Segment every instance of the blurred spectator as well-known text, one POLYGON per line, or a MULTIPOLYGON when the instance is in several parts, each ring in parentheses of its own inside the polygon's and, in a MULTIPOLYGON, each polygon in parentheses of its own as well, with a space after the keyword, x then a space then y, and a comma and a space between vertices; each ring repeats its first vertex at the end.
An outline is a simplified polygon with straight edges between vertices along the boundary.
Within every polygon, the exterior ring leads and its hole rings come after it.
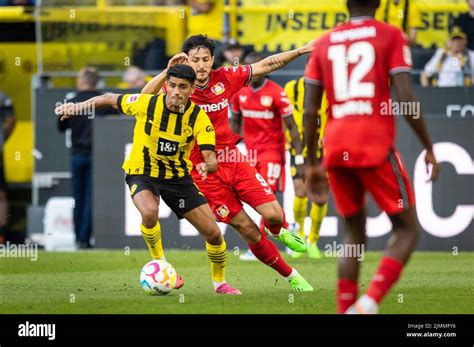
POLYGON ((451 34, 446 48, 441 48, 437 50, 431 60, 426 64, 425 68, 420 77, 420 81, 422 86, 426 87, 430 85, 431 78, 431 85, 441 87, 450 87, 471 86, 474 75, 474 52, 467 49, 467 38, 465 33, 458 28, 454 28, 451 34))
POLYGON ((454 26, 458 27, 467 35, 468 43, 467 45, 468 49, 474 51, 474 0, 466 0, 468 4, 469 10, 465 13, 458 16, 454 21, 454 26))
POLYGON ((381 0, 380 5, 376 13, 376 19, 393 25, 405 32, 409 40, 411 46, 416 44, 417 29, 416 28, 422 25, 420 11, 418 5, 415 1, 403 0, 381 0))
POLYGON ((5 233, 8 226, 8 203, 6 191, 6 183, 4 173, 4 169, 3 146, 6 140, 9 138, 13 131, 16 123, 11 99, 6 95, 0 91, 0 123, 2 124, 2 128, 0 132, 0 244, 5 243, 5 233))
POLYGON ((187 37, 199 34, 204 34, 218 42, 222 39, 223 34, 224 16, 224 0, 188 0, 188 5, 191 6, 191 15, 187 21, 187 37))
MULTIPOLYGON (((71 129, 71 138, 72 142, 71 153, 72 189, 75 202, 74 215, 74 224, 77 246, 82 249, 91 248, 90 240, 92 231, 92 125, 92 121, 95 116, 101 116, 116 113, 113 109, 101 109, 99 110, 90 110, 89 114, 76 117, 63 121, 58 120, 58 127, 61 132, 71 129)), ((97 69, 90 67, 86 67, 80 71, 76 81, 77 92, 74 96, 66 101, 75 103, 84 101, 88 99, 103 94, 96 90, 97 85, 100 79, 97 69)))
POLYGON ((240 45, 238 41, 234 39, 229 39, 224 45, 222 49, 222 53, 220 55, 221 63, 220 65, 224 66, 228 66, 241 65, 243 60, 245 56, 245 51, 244 47, 240 45))
POLYGON ((146 74, 143 70, 136 66, 131 66, 126 69, 122 77, 122 81, 118 87, 125 89, 141 89, 147 84, 151 77, 146 74))

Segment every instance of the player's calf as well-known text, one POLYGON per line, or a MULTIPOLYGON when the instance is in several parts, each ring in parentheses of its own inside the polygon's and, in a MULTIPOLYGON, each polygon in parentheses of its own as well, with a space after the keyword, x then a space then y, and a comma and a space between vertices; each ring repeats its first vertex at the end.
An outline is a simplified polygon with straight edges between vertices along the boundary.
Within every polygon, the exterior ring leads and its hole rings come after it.
POLYGON ((249 218, 239 218, 239 215, 231 219, 230 224, 239 234, 247 243, 256 243, 260 241, 262 235, 257 225, 249 218))
POLYGON ((389 244, 386 248, 384 254, 398 259, 405 264, 414 250, 420 234, 420 230, 417 225, 415 208, 412 207, 398 214, 389 216, 393 226, 392 231, 392 237, 389 244))
POLYGON ((153 259, 157 259, 166 260, 164 254, 161 236, 161 228, 158 219, 158 205, 156 199, 152 193, 148 191, 142 191, 133 197, 133 200, 142 217, 142 221, 140 228, 143 237, 153 259))
POLYGON ((206 203, 195 208, 187 212, 184 216, 199 232, 206 241, 206 252, 211 264, 211 278, 215 292, 221 294, 241 294, 239 290, 232 287, 226 283, 225 276, 225 272, 227 261, 227 250, 226 243, 215 221, 211 210, 208 204, 206 203))

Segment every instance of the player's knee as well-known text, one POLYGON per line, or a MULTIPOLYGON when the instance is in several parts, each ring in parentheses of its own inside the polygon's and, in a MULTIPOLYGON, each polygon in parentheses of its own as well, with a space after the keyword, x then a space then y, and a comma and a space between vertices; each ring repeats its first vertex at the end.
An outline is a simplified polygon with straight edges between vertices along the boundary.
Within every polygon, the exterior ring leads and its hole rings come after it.
POLYGON ((393 230, 395 234, 401 237, 410 241, 416 242, 420 236, 421 232, 416 219, 414 210, 409 210, 404 212, 397 216, 391 218, 393 225, 393 230))
POLYGON ((280 205, 278 204, 271 204, 265 211, 263 215, 263 216, 265 223, 268 223, 273 225, 282 224, 284 223, 284 214, 282 209, 280 205))
POLYGON ((306 190, 304 185, 295 185, 295 195, 300 198, 302 198, 306 197, 306 190))
POLYGON ((148 228, 151 228, 155 226, 158 219, 158 210, 157 206, 150 205, 141 209, 142 221, 143 225, 148 228))
POLYGON ((406 233, 405 233, 410 240, 414 243, 416 243, 418 240, 421 234, 420 228, 418 226, 414 225, 414 226, 408 229, 406 233))
POLYGON ((306 192, 303 190, 299 191, 295 191, 295 196, 299 198, 305 198, 306 196, 306 192))
POLYGON ((217 245, 221 244, 223 239, 222 236, 222 235, 218 227, 216 225, 216 227, 211 229, 209 233, 206 237, 206 241, 210 244, 213 245, 217 245))
POLYGON ((328 194, 324 194, 326 195, 321 195, 318 200, 318 201, 314 203, 319 207, 323 207, 324 205, 328 203, 328 194))
POLYGON ((294 186, 295 195, 302 198, 306 196, 306 190, 304 181, 300 178, 296 178, 293 180, 294 186))
POLYGON ((348 227, 345 231, 344 238, 345 243, 350 244, 366 244, 367 242, 367 237, 365 231, 365 229, 357 230, 352 229, 348 227))

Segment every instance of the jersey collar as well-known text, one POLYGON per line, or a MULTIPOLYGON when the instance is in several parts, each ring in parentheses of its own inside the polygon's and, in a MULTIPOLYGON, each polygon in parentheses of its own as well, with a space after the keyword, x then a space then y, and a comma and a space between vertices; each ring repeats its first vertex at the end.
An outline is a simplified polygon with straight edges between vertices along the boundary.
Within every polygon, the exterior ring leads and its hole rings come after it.
POLYGON ((374 20, 374 17, 368 16, 358 16, 354 17, 351 17, 350 20, 352 22, 354 21, 359 22, 367 20, 374 20))
POLYGON ((196 85, 196 88, 200 90, 204 90, 205 89, 209 86, 211 79, 211 74, 213 70, 211 70, 211 73, 209 75, 208 80, 204 86, 200 86, 196 85))
POLYGON ((250 88, 251 88, 253 92, 257 92, 264 88, 268 81, 268 80, 266 77, 265 79, 261 86, 260 86, 256 88, 253 88, 250 84, 250 88))

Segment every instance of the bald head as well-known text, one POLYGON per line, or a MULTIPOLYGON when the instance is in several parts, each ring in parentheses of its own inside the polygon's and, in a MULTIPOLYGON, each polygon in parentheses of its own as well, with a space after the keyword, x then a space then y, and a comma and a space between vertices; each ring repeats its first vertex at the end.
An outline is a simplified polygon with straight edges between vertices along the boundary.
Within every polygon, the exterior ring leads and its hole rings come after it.
POLYGON ((123 81, 127 83, 129 88, 143 88, 146 84, 147 83, 146 79, 147 75, 146 74, 143 70, 138 67, 134 66, 130 66, 124 73, 123 77, 123 81))

